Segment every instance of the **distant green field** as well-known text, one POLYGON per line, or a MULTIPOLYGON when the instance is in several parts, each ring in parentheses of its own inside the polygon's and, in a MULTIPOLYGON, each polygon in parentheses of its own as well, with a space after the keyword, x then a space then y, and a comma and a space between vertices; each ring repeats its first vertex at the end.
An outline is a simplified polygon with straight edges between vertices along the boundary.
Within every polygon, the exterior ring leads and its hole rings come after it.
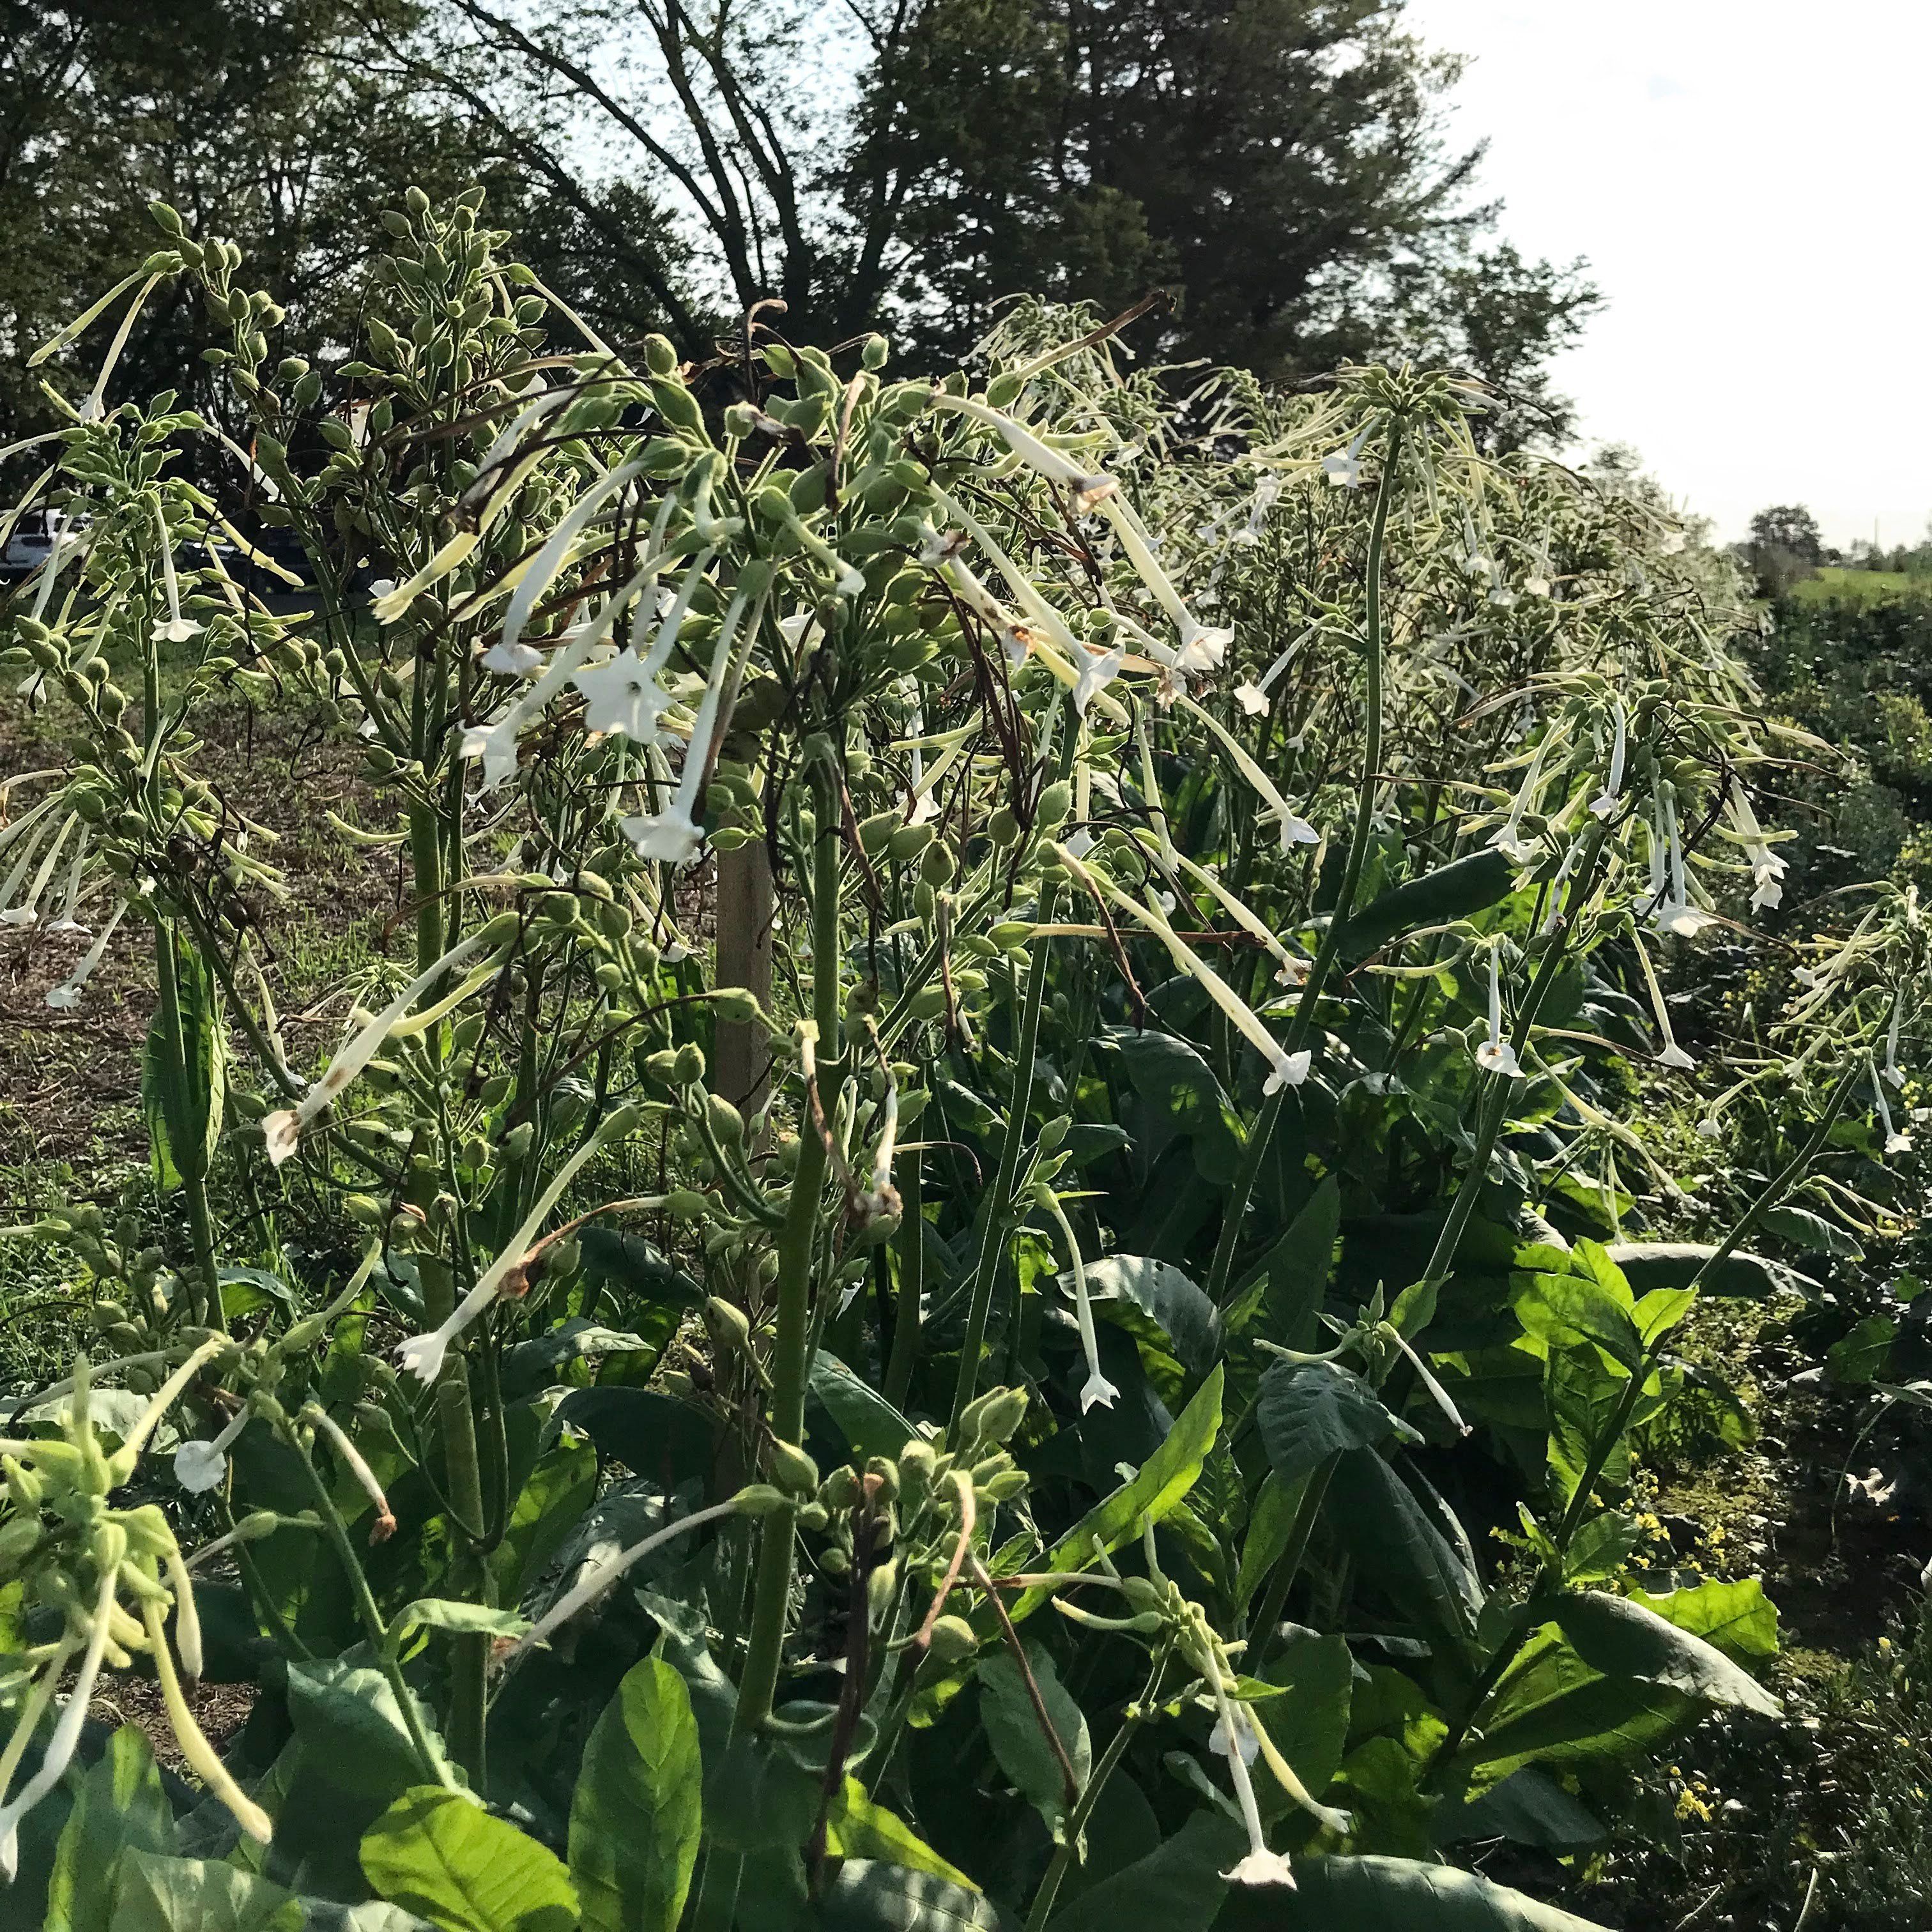
POLYGON ((1932 597, 1932 578, 1915 577, 1899 572, 1884 572, 1836 567, 1821 567, 1814 578, 1797 583, 1789 594, 1801 603, 1834 601, 1870 602, 1898 597, 1932 597))

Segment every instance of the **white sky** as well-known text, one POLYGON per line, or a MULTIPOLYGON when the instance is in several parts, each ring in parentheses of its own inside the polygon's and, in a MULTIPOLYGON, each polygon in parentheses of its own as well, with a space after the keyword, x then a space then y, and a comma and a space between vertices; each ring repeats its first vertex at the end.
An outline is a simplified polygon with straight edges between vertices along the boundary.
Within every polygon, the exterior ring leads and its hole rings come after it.
POLYGON ((1556 368, 1559 388, 1579 401, 1585 438, 1632 443, 1667 490, 1735 538, 1756 508, 1779 502, 1808 503, 1834 543, 1872 536, 1875 516, 1885 544, 1920 540, 1932 508, 1932 386, 1924 378, 1932 309, 1932 256, 1924 219, 1932 0, 1409 0, 1408 23, 1428 44, 1473 57, 1455 98, 1454 134, 1491 143, 1480 191, 1507 201, 1499 232, 1530 254, 1586 257, 1609 304, 1556 368))

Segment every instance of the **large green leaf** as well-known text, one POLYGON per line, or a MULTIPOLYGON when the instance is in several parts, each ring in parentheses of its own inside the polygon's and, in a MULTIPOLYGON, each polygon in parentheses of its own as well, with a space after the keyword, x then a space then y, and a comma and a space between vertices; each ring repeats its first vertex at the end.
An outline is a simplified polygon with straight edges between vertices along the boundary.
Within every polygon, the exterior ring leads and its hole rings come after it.
MULTIPOLYGON (((338 1659, 315 1659, 291 1663, 287 1671, 288 1703, 296 1733, 308 1756, 341 1790, 386 1802, 421 1781, 426 1772, 389 1682, 378 1670, 352 1666, 338 1659)), ((418 1706, 418 1719, 435 1749, 434 1733, 428 1714, 418 1706)))
MULTIPOLYGON (((1610 1244, 1606 1252, 1623 1272, 1634 1293, 1640 1296, 1654 1288, 1687 1287, 1717 1253, 1714 1244, 1687 1243, 1610 1244)), ((1820 1292, 1820 1283, 1777 1261, 1741 1251, 1732 1253, 1711 1271, 1702 1284, 1702 1292, 1728 1297, 1760 1298, 1791 1289, 1813 1297, 1820 1292)))
POLYGON ((716 1458, 719 1442, 716 1424, 704 1410, 659 1390, 616 1385, 576 1390, 560 1402, 551 1418, 551 1427, 566 1425, 589 1436, 602 1459, 622 1462, 637 1475, 650 1478, 668 1492, 688 1481, 707 1483, 716 1458))
POLYGON ((1242 1136, 1239 1117, 1205 1058, 1187 1041, 1155 1029, 1111 1028, 1106 1039, 1123 1059, 1132 1086, 1161 1128, 1154 1141, 1156 1150, 1168 1138, 1187 1136, 1191 1144, 1196 1172, 1204 1180, 1224 1188, 1240 1150, 1242 1136))
POLYGON ((1512 890, 1516 870, 1514 862, 1496 848, 1486 847, 1377 896, 1345 923, 1340 938, 1342 956, 1351 962, 1364 958, 1390 940, 1405 934, 1466 918, 1499 902, 1512 890))
POLYGON ((1293 1363, 1276 1359, 1261 1378, 1254 1417, 1274 1473, 1284 1484, 1299 1484, 1333 1456, 1349 1450, 1369 1448, 1397 1433, 1414 1434, 1383 1405, 1368 1384, 1339 1364, 1324 1361, 1293 1363))
MULTIPOLYGON (((980 1714, 987 1738, 1001 1768, 1025 1797, 1052 1822, 1064 1815, 1067 1801, 1061 1765, 1044 1732, 1017 1663, 1010 1654, 1001 1652, 986 1658, 979 1667, 980 1714)), ((1027 1660, 1040 1699, 1074 1774, 1075 1796, 1085 1785, 1091 1766, 1090 1742, 1084 1713, 1060 1682, 1050 1655, 1042 1646, 1029 1645, 1027 1660)))
POLYGON ((46 1897, 45 1932, 100 1932, 112 1917, 124 1855, 136 1851, 165 1852, 174 1846, 174 1820, 147 1739, 136 1726, 125 1724, 115 1732, 95 1763, 76 1781, 74 1804, 58 1840, 46 1897))
POLYGON ((887 1808, 870 1800, 859 1779, 848 1776, 829 1808, 826 1818, 827 1850, 837 1856, 890 1863, 928 1873, 970 1891, 978 1892, 981 1888, 923 1841, 905 1822, 887 1808))
MULTIPOLYGON (((1144 1520, 1157 1522, 1190 1490, 1218 1434, 1221 1419, 1223 1372, 1218 1364, 1176 1420, 1172 1432, 1131 1478, 1094 1507, 1059 1541, 1042 1562, 1028 1564, 1030 1569, 1061 1574, 1083 1570, 1093 1562, 1096 1548, 1111 1552, 1139 1534, 1144 1520)), ((1049 1593, 1041 1588, 1023 1592, 1010 1610, 1016 1622, 1037 1608, 1049 1593)))
POLYGON ((1600 1592, 1563 1598, 1556 1608, 1554 1621, 1587 1664, 1610 1676, 1634 1678, 1708 1702, 1735 1705, 1774 1716, 1782 1710, 1778 1701, 1744 1670, 1711 1643, 1634 1600, 1600 1592))
POLYGON ((687 1893, 699 1843, 702 1777, 698 1727, 683 1678, 669 1664, 647 1657, 628 1672, 591 1732, 573 1797, 569 1820, 568 1861, 585 1926, 591 1932, 675 1932, 687 1893))
MULTIPOLYGON (((1318 1795, 1327 1787, 1341 1766, 1348 1733, 1355 1668, 1346 1640, 1339 1635, 1294 1636, 1274 1651, 1264 1667, 1263 1682, 1280 1688, 1283 1694, 1256 1698, 1250 1706, 1250 1716, 1265 1727, 1272 1741, 1310 1792, 1318 1795)), ((1272 1778, 1256 1780, 1257 1795, 1266 1816, 1278 1816, 1291 1808, 1292 1802, 1272 1778)))
POLYGON ((1577 1274, 1538 1271, 1528 1276, 1514 1306, 1526 1330, 1556 1346, 1591 1342, 1623 1369, 1634 1372, 1644 1352, 1642 1340, 1635 1323, 1627 1287, 1622 1297, 1601 1282, 1577 1274))
POLYGON ((1049 1932, 1118 1932, 1122 1927, 1147 1927, 1152 1932, 1208 1932, 1221 1910, 1227 1887, 1222 1876, 1241 1856, 1246 1844, 1242 1827, 1220 1812, 1202 1810, 1190 1814, 1178 1832, 1112 1876, 1088 1889, 1049 1921, 1049 1932))
POLYGON ((1241 1296, 1228 1314, 1230 1330, 1244 1326, 1256 1309, 1264 1312, 1268 1339, 1299 1349, 1313 1348, 1318 1330, 1317 1318, 1325 1295, 1340 1226, 1341 1202, 1339 1184, 1332 1174, 1322 1180, 1264 1260, 1256 1288, 1241 1296))
POLYGON ((1000 1932, 1001 1921, 994 1908, 983 1896, 928 1872, 869 1859, 847 1858, 820 1900, 819 1923, 824 1932, 1000 1932))
POLYGON ((650 1338, 632 1332, 610 1329, 581 1316, 572 1316, 548 1332, 514 1346, 505 1355, 500 1372, 505 1400, 518 1401, 536 1394, 555 1379, 556 1371, 570 1362, 609 1354, 643 1353, 654 1347, 650 1338))
POLYGON ((503 1820, 494 1817, 472 1801, 432 1786, 406 1791, 363 1835, 360 1860, 369 1884, 380 1896, 452 1932, 570 1932, 578 1923, 578 1901, 564 1866, 554 1854, 503 1820))
MULTIPOLYGON (((1190 1276, 1170 1263, 1143 1256, 1116 1255, 1094 1263, 1086 1269, 1087 1284, 1098 1312, 1108 1314, 1112 1308, 1136 1310, 1158 1329, 1174 1356, 1191 1374, 1204 1374, 1214 1360, 1220 1344, 1220 1320, 1213 1302, 1190 1276)), ((1070 1295, 1073 1289, 1071 1274, 1060 1278, 1070 1295)))
POLYGON ((1733 1658, 1768 1660, 1779 1654, 1778 1614, 1756 1577, 1731 1580, 1714 1580, 1655 1595, 1639 1589, 1629 1592, 1630 1599, 1672 1623, 1695 1634, 1733 1658))
POLYGON ((1472 1636, 1483 1599, 1480 1582, 1463 1557, 1392 1468, 1372 1449, 1346 1452, 1336 1463, 1323 1514, 1354 1556, 1360 1576, 1379 1586, 1394 1605, 1406 1610, 1424 1627, 1460 1647, 1472 1636))
POLYGON ((1298 1860, 1295 1888, 1231 1888, 1222 1924, 1234 1932, 1603 1932, 1597 1924, 1456 1868, 1389 1856, 1324 1856, 1298 1860))
POLYGON ((1761 1212, 1757 1224, 1763 1232, 1787 1243, 1802 1253, 1820 1255, 1852 1261, 1862 1260, 1864 1252, 1862 1245, 1849 1230, 1811 1210, 1789 1203, 1761 1212))
POLYGON ((809 1384, 810 1394, 830 1418, 848 1448, 861 1461, 875 1455, 895 1462, 919 1432, 902 1413, 829 1351, 821 1347, 814 1358, 809 1384))
POLYGON ((174 980, 182 1036, 178 1046, 169 1038, 158 1006, 145 1042, 141 1065, 142 1096, 156 1178, 164 1190, 178 1186, 184 1174, 206 1174, 223 1125, 226 1090, 226 1046, 217 990, 196 950, 164 926, 158 943, 174 946, 174 980))
POLYGON ((1606 1835, 1606 1827, 1550 1774, 1533 1765, 1517 1770, 1468 1802, 1458 1807, 1444 1806, 1436 1816, 1437 1842, 1445 1844, 1502 1837, 1562 1855, 1573 1854, 1600 1842, 1606 1835))
POLYGON ((555 1444, 538 1459, 516 1500, 502 1538, 490 1558, 500 1600, 514 1604, 537 1580, 596 1496, 598 1480, 597 1453, 588 1443, 569 1442, 555 1444))
POLYGON ((258 1875, 226 1864, 169 1856, 130 1849, 122 1859, 118 1885, 112 1920, 94 1922, 105 1932, 302 1932, 308 1918, 302 1906, 288 1891, 258 1875))

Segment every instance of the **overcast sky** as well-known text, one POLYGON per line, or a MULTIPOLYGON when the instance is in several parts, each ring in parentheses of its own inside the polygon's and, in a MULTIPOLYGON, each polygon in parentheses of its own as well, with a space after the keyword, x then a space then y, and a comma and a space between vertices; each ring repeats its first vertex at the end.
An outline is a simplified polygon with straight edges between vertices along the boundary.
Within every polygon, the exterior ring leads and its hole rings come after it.
POLYGON ((1410 0, 1409 23, 1428 44, 1472 57, 1456 96, 1455 132, 1466 142, 1490 140, 1484 190, 1506 200, 1502 232, 1528 254, 1586 257, 1609 304, 1557 368, 1560 386, 1580 403, 1586 437, 1633 443, 1665 486, 1732 538, 1755 509, 1778 502, 1808 503, 1834 543, 1880 532, 1886 545, 1920 539, 1932 509, 1932 239, 1926 223, 1932 0, 1410 0))

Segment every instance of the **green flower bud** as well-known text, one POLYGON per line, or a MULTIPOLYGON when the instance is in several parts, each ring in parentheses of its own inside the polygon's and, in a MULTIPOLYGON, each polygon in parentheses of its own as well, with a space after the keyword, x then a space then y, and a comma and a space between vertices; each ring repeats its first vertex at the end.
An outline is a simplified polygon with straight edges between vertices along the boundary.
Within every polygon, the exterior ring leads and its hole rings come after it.
POLYGON ((779 1485, 794 1496, 808 1498, 819 1488, 819 1474, 814 1460, 800 1447, 776 1439, 767 1445, 766 1458, 771 1475, 779 1485))
POLYGON ((933 1625, 929 1638, 929 1652, 943 1664, 952 1665, 972 1654, 978 1646, 978 1639, 970 1624, 963 1617, 950 1614, 940 1616, 933 1625))
POLYGON ((794 1498, 782 1490, 769 1484, 754 1483, 743 1486, 733 1499, 735 1510, 741 1515, 761 1519, 796 1507, 794 1498))

